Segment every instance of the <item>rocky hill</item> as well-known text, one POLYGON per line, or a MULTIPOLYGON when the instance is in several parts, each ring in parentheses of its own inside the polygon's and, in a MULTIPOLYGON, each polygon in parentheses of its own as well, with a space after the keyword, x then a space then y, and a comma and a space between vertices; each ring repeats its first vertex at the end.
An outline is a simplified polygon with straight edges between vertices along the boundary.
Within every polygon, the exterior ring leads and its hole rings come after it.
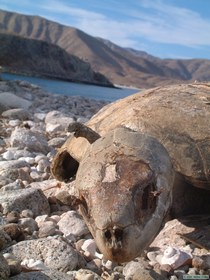
POLYGON ((0 34, 0 65, 9 72, 21 73, 38 76, 62 79, 74 82, 78 82, 94 84, 106 86, 113 86, 102 74, 93 71, 89 63, 85 62, 77 57, 69 54, 61 48, 55 45, 42 41, 33 39, 29 39, 14 35, 6 34, 0 34))
POLYGON ((10 34, 15 34, 27 38, 31 38, 41 40, 58 45, 67 52, 76 56, 90 63, 94 70, 103 74, 116 84, 137 86, 141 88, 154 86, 162 84, 176 83, 181 81, 186 82, 197 80, 201 81, 210 80, 210 60, 198 59, 185 60, 165 59, 160 59, 141 51, 120 47, 107 40, 96 38, 89 35, 77 29, 70 27, 36 16, 28 16, 4 11, 0 10, 0 32, 10 34))

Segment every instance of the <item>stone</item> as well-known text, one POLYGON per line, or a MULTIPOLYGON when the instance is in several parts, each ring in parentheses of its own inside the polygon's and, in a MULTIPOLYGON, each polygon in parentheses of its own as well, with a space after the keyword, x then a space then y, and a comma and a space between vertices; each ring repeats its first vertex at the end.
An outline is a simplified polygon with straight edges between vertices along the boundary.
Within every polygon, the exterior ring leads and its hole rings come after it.
POLYGON ((34 152, 39 152, 45 154, 47 154, 50 150, 50 146, 49 148, 47 140, 45 136, 37 132, 34 132, 28 129, 22 128, 16 128, 12 133, 10 139, 10 143, 12 147, 18 147, 18 149, 22 149, 27 148, 29 151, 34 152))
POLYGON ((9 224, 2 225, 0 228, 2 230, 13 240, 18 241, 23 240, 23 232, 20 226, 15 223, 7 223, 9 224))
POLYGON ((43 172, 50 171, 50 163, 47 157, 46 159, 42 158, 44 159, 40 159, 37 166, 37 171, 39 172, 43 172))
POLYGON ((35 218, 35 220, 39 228, 44 224, 44 222, 48 220, 48 215, 44 214, 46 215, 40 215, 35 218))
POLYGON ((35 217, 41 214, 47 214, 51 211, 50 210, 49 204, 47 199, 43 193, 40 189, 29 188, 23 189, 22 189, 10 191, 0 192, 0 203, 3 207, 4 208, 3 213, 6 214, 14 210, 21 212, 22 211, 26 209, 30 209, 34 214, 35 217))
MULTIPOLYGON (((103 255, 98 253, 96 250, 97 246, 96 248, 96 244, 94 240, 95 239, 88 239, 86 240, 85 240, 81 247, 81 248, 84 252, 85 256, 90 257, 93 259, 93 258, 97 258, 102 259, 103 255)), ((106 264, 105 265, 106 267, 106 264)))
POLYGON ((0 174, 3 174, 3 172, 8 170, 15 169, 15 170, 18 169, 25 167, 30 167, 30 166, 27 162, 20 160, 9 160, 5 161, 0 161, 0 174))
POLYGON ((69 116, 64 114, 59 111, 54 110, 56 111, 51 111, 46 115, 45 119, 45 123, 48 124, 48 123, 53 124, 57 124, 61 125, 63 129, 67 128, 69 124, 70 123, 74 121, 74 118, 70 117, 69 116))
POLYGON ((16 108, 18 109, 12 109, 5 111, 2 113, 2 117, 15 120, 16 119, 20 120, 22 121, 27 120, 31 118, 31 116, 28 111, 25 110, 21 108, 16 108))
POLYGON ((23 123, 19 120, 17 119, 13 120, 10 120, 8 124, 10 125, 8 126, 14 127, 19 126, 23 123))
POLYGON ((75 280, 75 277, 72 275, 67 275, 66 273, 51 269, 47 270, 34 272, 25 272, 27 273, 22 272, 21 274, 11 277, 10 276, 10 280, 75 280))
POLYGON ((141 269, 141 270, 145 269, 145 267, 143 263, 135 261, 130 261, 132 262, 128 262, 123 269, 123 275, 128 278, 128 277, 132 277, 135 273, 137 270, 141 269))
POLYGON ((53 237, 42 238, 35 240, 30 240, 22 241, 6 249, 6 252, 11 253, 20 260, 22 261, 25 259, 43 260, 45 266, 52 269, 56 269, 60 271, 66 272, 70 270, 74 270, 78 263, 78 257, 77 253, 69 243, 65 241, 62 237, 53 237))
POLYGON ((30 209, 26 209, 21 212, 21 217, 24 218, 33 218, 34 216, 33 210, 32 212, 30 209))
POLYGON ((180 248, 184 247, 186 245, 186 241, 180 237, 179 233, 184 234, 186 234, 193 231, 193 228, 185 225, 178 220, 177 219, 173 219, 175 220, 168 221, 165 225, 164 227, 156 237, 152 243, 150 245, 151 249, 153 247, 161 248, 163 250, 167 249, 168 245, 173 246, 180 248))
POLYGON ((56 224, 54 222, 50 221, 47 221, 43 223, 39 229, 39 238, 50 236, 54 235, 56 231, 56 224))
POLYGON ((27 110, 30 106, 31 106, 32 102, 22 98, 10 92, 1 92, 0 95, 0 104, 6 107, 13 108, 22 108, 27 110))
POLYGON ((10 243, 11 245, 12 240, 10 236, 3 230, 2 225, 0 228, 0 251, 9 246, 10 243))
POLYGON ((75 211, 67 211, 69 212, 65 213, 62 215, 60 220, 57 225, 58 225, 60 231, 62 231, 66 237, 72 234, 78 237, 80 237, 89 233, 89 231, 81 216, 75 211))
POLYGON ((22 269, 21 265, 19 260, 12 258, 7 258, 7 262, 9 266, 10 272, 10 276, 16 275, 20 273, 21 273, 22 269))
POLYGON ((29 270, 31 269, 34 270, 42 270, 40 271, 48 269, 44 264, 43 261, 39 260, 35 261, 37 260, 31 259, 24 259, 21 263, 22 266, 29 270))
POLYGON ((56 137, 54 138, 53 138, 48 141, 48 145, 54 147, 54 148, 58 148, 62 146, 66 140, 66 138, 60 137, 56 137))
POLYGON ((28 234, 32 234, 33 232, 38 230, 38 226, 36 222, 33 218, 28 217, 26 218, 21 218, 18 223, 25 231, 27 231, 28 234))
POLYGON ((7 223, 17 223, 20 217, 20 216, 19 212, 15 211, 10 211, 12 212, 7 213, 6 218, 7 223))
POLYGON ((14 152, 10 151, 12 150, 8 150, 2 154, 2 157, 7 160, 14 160, 15 159, 14 156, 14 152))
POLYGON ((78 280, 101 280, 102 278, 95 273, 87 269, 78 269, 80 270, 76 271, 76 277, 74 277, 78 280))
POLYGON ((24 185, 22 181, 23 180, 17 179, 16 178, 15 182, 10 183, 1 188, 1 191, 5 192, 6 191, 18 190, 19 189, 24 188, 24 185))
POLYGON ((9 278, 10 273, 10 269, 8 264, 5 258, 0 254, 0 279, 3 280, 8 280, 9 278))

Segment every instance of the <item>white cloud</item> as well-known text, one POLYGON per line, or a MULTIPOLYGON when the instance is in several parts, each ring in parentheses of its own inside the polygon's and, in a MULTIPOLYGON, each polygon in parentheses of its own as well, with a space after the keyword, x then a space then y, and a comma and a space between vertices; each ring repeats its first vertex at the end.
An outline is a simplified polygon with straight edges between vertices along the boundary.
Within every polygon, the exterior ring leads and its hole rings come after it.
MULTIPOLYGON (((90 10, 79 8, 71 4, 71 1, 41 0, 32 1, 24 0, 19 1, 13 0, 13 3, 18 2, 20 7, 18 10, 20 13, 21 6, 24 11, 31 9, 37 12, 39 7, 39 14, 46 15, 46 17, 67 25, 71 25, 84 31, 91 35, 102 37, 122 46, 138 48, 140 42, 144 40, 148 40, 152 43, 174 44, 191 47, 210 46, 210 20, 202 18, 200 14, 194 11, 169 4, 167 1, 159 0, 155 0, 151 1, 145 0, 132 1, 125 6, 125 3, 111 1, 103 2, 103 11, 108 12, 103 14, 98 12, 94 9, 90 10), (121 17, 118 16, 121 12, 121 17), (124 5, 122 10, 122 5, 124 5)), ((5 6, 8 0, 1 0, 5 6)), ((97 2, 93 3, 96 7, 97 2)), ((99 2, 98 7, 101 7, 99 2)))
POLYGON ((114 19, 99 13, 82 9, 74 8, 59 1, 50 1, 41 7, 48 11, 59 13, 71 16, 74 21, 76 27, 94 36, 102 37, 110 40, 122 46, 137 47, 139 39, 146 39, 152 42, 172 44, 176 44, 186 46, 196 47, 204 45, 210 45, 210 38, 209 34, 210 30, 210 20, 202 18, 198 13, 191 10, 170 5, 160 0, 147 1, 141 0, 139 3, 139 9, 132 10, 132 5, 125 11, 123 11, 124 15, 126 14, 123 19, 114 19))

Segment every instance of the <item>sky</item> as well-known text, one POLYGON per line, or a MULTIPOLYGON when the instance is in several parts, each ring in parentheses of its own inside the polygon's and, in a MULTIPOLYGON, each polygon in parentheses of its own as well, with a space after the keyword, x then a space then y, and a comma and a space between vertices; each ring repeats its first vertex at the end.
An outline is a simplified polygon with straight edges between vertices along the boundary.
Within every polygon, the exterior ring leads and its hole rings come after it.
POLYGON ((65 25, 77 28, 93 36, 100 37, 111 41, 119 46, 133 48, 138 50, 145 51, 150 54, 162 58, 179 58, 183 59, 200 58, 210 59, 210 0, 119 0, 52 0, 0 0, 0 9, 30 15, 38 15, 65 25))

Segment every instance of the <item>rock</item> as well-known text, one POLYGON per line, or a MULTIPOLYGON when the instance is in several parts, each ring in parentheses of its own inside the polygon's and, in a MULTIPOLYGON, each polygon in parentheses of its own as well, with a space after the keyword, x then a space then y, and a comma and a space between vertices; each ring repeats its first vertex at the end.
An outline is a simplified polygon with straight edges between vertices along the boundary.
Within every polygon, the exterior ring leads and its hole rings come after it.
POLYGON ((205 255, 200 257, 196 256, 192 259, 192 266, 198 269, 203 269, 205 270, 210 269, 210 255, 205 255))
POLYGON ((184 247, 186 244, 185 240, 181 238, 180 237, 179 233, 184 234, 186 234, 193 231, 193 228, 185 225, 178 220, 177 219, 173 219, 175 220, 168 221, 160 232, 151 244, 150 246, 151 248, 154 247, 160 248, 163 250, 165 250, 168 246, 170 243, 170 246, 174 246, 180 248, 184 247))
POLYGON ((56 269, 64 272, 75 269, 78 263, 78 256, 75 250, 63 238, 59 237, 50 237, 46 238, 41 238, 37 240, 32 240, 22 241, 6 249, 6 252, 11 253, 20 260, 22 261, 25 259, 43 260, 45 266, 52 269, 56 269))
POLYGON ((26 209, 21 212, 21 217, 24 218, 33 218, 34 217, 34 213, 29 209, 26 209))
POLYGON ((14 152, 10 151, 12 150, 8 150, 2 154, 2 157, 5 159, 9 161, 10 160, 14 160, 15 159, 14 154, 14 152))
POLYGON ((90 257, 93 259, 93 258, 97 258, 102 259, 103 255, 98 253, 96 250, 96 244, 94 240, 92 239, 88 239, 86 240, 85 240, 81 247, 81 248, 84 252, 85 256, 90 257))
POLYGON ((49 270, 33 272, 22 273, 18 275, 11 277, 8 279, 15 280, 75 280, 75 277, 72 275, 67 275, 66 273, 51 269, 49 269, 49 270))
POLYGON ((67 237, 72 234, 78 237, 80 237, 89 233, 89 231, 81 216, 75 211, 67 211, 69 212, 65 213, 62 215, 60 220, 57 225, 59 226, 59 230, 63 232, 65 237, 67 237))
POLYGON ((141 269, 141 270, 145 269, 145 265, 143 263, 135 261, 130 261, 132 262, 128 262, 123 269, 123 274, 126 278, 131 277, 134 275, 137 270, 141 269))
POLYGON ((40 159, 37 166, 37 171, 40 172, 50 172, 50 163, 47 157, 46 159, 42 158, 44 159, 40 159))
POLYGON ((27 110, 31 105, 33 103, 16 95, 10 92, 1 92, 0 95, 0 104, 3 106, 10 108, 22 108, 27 110))
POLYGON ((7 258, 7 262, 9 266, 10 270, 10 276, 16 275, 20 273, 21 273, 22 269, 20 262, 21 261, 16 260, 18 259, 12 258, 7 258))
POLYGON ((17 119, 13 120, 10 120, 8 124, 9 124, 9 126, 13 127, 20 126, 22 123, 22 121, 17 119))
POLYGON ((9 279, 10 271, 9 266, 7 262, 4 257, 0 254, 0 279, 3 280, 7 280, 9 279))
POLYGON ((44 214, 48 214, 50 210, 48 201, 47 199, 41 190, 32 188, 25 188, 27 189, 22 189, 10 191, 0 192, 0 203, 3 207, 4 208, 3 213, 6 214, 14 210, 21 212, 22 211, 26 209, 30 209, 34 214, 34 216, 36 216, 44 214))
POLYGON ((41 260, 35 261, 37 260, 31 259, 24 259, 21 263, 22 266, 29 270, 31 269, 32 270, 38 270, 43 271, 41 270, 46 270, 48 269, 41 260))
POLYGON ((9 246, 9 243, 10 245, 12 240, 11 238, 4 230, 2 226, 0 228, 0 251, 9 246))
POLYGON ((0 175, 0 189, 4 186, 8 184, 13 183, 13 180, 4 176, 0 175))
POLYGON ((0 228, 2 230, 13 240, 18 241, 23 240, 23 232, 20 226, 19 226, 15 223, 10 223, 8 224, 2 225, 0 228))
MULTIPOLYGON (((163 256, 160 257, 159 263, 162 265, 166 264, 170 265, 173 269, 176 269, 183 265, 188 261, 192 259, 192 256, 189 254, 177 248, 169 246, 168 249, 167 247, 163 253, 163 256)), ((158 260, 158 257, 155 258, 158 260)))
POLYGON ((15 170, 18 169, 25 167, 30 167, 30 166, 26 161, 20 160, 10 160, 6 161, 0 161, 0 174, 3 174, 3 172, 8 170, 15 169, 15 170))
POLYGON ((33 232, 38 230, 38 226, 36 222, 33 218, 21 218, 18 223, 25 231, 27 231, 28 234, 32 234, 33 232))
POLYGON ((2 113, 2 117, 15 120, 15 119, 22 120, 22 121, 27 120, 31 118, 31 116, 28 111, 25 110, 20 108, 16 108, 18 109, 12 109, 5 111, 2 113))
POLYGON ((50 236, 54 235, 56 231, 56 224, 54 222, 50 221, 47 221, 43 223, 39 229, 39 238, 50 236))
MULTIPOLYGON (((16 190, 24 188, 24 185, 21 179, 16 179, 15 182, 8 184, 1 188, 1 191, 9 191, 16 190)), ((18 174, 20 174, 19 172, 18 174)), ((25 180, 25 177, 24 178, 25 180)))
POLYGON ((45 119, 45 123, 48 124, 48 123, 53 124, 57 124, 61 125, 64 130, 68 127, 69 123, 76 121, 74 120, 75 119, 64 114, 59 111, 58 111, 54 110, 56 111, 51 111, 46 115, 45 119))
POLYGON ((60 124, 56 124, 48 123, 46 125, 46 132, 49 133, 57 133, 63 131, 64 131, 65 128, 60 124))
POLYGON ((49 215, 40 215, 36 217, 35 220, 39 228, 43 225, 45 221, 47 221, 49 217, 47 216, 49 215))
POLYGON ((165 278, 163 278, 160 274, 159 276, 154 272, 141 268, 140 268, 136 271, 135 272, 132 277, 132 280, 165 280, 165 278))
POLYGON ((66 138, 60 137, 55 137, 57 138, 53 138, 48 141, 48 145, 54 147, 54 148, 58 148, 62 146, 66 140, 66 138))
POLYGON ((27 148, 29 151, 34 152, 39 152, 45 154, 47 154, 50 150, 50 146, 49 148, 48 143, 46 137, 37 132, 34 132, 30 130, 22 128, 17 128, 11 133, 10 143, 12 147, 19 147, 17 148, 22 149, 27 148))
POLYGON ((76 272, 76 277, 74 277, 78 280, 101 280, 102 278, 95 273, 87 269, 81 269, 76 272))
POLYGON ((17 223, 20 217, 20 216, 19 212, 15 211, 10 211, 12 212, 7 213, 6 218, 7 223, 17 223))

